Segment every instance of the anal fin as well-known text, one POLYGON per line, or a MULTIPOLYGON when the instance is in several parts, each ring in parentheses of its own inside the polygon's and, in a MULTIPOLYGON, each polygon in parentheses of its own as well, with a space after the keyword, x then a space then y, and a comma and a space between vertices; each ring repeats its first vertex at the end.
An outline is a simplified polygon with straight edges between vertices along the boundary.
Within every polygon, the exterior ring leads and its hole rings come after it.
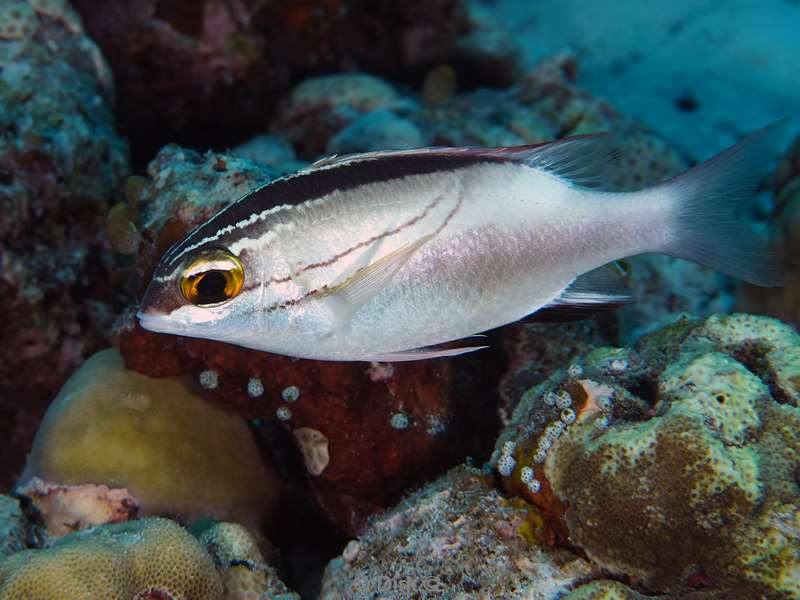
POLYGON ((630 303, 632 299, 627 284, 625 272, 615 262, 578 276, 556 299, 523 319, 526 322, 563 322, 587 319, 599 313, 611 311, 630 303))
POLYGON ((427 347, 412 349, 404 351, 392 352, 371 356, 363 360, 379 362, 404 362, 434 358, 451 357, 487 348, 487 344, 480 346, 474 346, 450 348, 427 347))

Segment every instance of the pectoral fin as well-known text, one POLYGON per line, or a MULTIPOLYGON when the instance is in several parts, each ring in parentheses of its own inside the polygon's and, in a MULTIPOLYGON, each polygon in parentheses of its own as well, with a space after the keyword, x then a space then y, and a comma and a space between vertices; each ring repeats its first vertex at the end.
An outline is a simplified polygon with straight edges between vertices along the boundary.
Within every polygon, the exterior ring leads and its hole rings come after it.
POLYGON ((329 288, 325 288, 315 296, 328 303, 334 313, 334 318, 337 329, 342 330, 350 320, 354 313, 381 291, 387 287, 394 276, 419 248, 430 240, 434 234, 429 234, 392 252, 372 263, 360 269, 340 283, 334 285, 329 288))

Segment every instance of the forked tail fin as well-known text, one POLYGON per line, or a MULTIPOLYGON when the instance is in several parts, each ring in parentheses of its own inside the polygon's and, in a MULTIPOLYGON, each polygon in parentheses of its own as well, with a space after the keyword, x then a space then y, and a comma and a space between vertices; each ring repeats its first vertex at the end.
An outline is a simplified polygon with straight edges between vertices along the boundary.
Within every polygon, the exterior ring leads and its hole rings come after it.
POLYGON ((790 121, 788 116, 758 131, 707 161, 659 186, 675 206, 674 219, 661 252, 696 262, 760 286, 778 286, 785 282, 787 274, 783 261, 768 249, 766 241, 761 239, 749 225, 747 219, 747 206, 774 159, 776 148, 790 121))

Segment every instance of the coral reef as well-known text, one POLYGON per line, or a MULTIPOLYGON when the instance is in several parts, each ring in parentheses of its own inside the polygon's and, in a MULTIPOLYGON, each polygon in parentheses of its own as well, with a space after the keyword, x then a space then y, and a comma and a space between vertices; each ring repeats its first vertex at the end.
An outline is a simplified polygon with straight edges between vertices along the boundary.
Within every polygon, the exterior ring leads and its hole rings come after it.
POLYGON ((257 529, 269 517, 280 490, 280 480, 262 459, 244 420, 228 413, 199 397, 199 386, 188 377, 154 379, 126 369, 117 350, 106 350, 91 357, 67 382, 47 412, 34 442, 18 491, 29 496, 47 524, 51 537, 89 525, 128 519, 137 515, 160 515, 191 519, 210 517, 234 519, 257 529))
POLYGON ((48 548, 21 551, 0 560, 0 600, 20 600, 32 598, 51 600, 86 598, 105 598, 112 599, 135 598, 169 600, 220 600, 223 596, 222 585, 211 557, 197 539, 174 522, 159 517, 94 528, 68 535, 48 548))
POLYGON ((276 100, 303 76, 355 67, 412 79, 434 65, 452 60, 477 83, 507 83, 518 57, 498 27, 487 14, 473 16, 472 4, 456 0, 398 2, 354 0, 282 0, 275 2, 244 0, 231 3, 218 0, 189 1, 144 0, 107 2, 100 12, 90 0, 75 0, 75 5, 112 66, 120 91, 120 121, 123 132, 131 138, 138 157, 146 160, 163 144, 171 141, 201 147, 234 145, 258 130, 276 100))
POLYGON ((515 411, 510 426, 501 434, 492 460, 507 490, 527 500, 544 519, 537 535, 547 543, 576 545, 598 566, 621 577, 629 577, 641 591, 668 593, 705 589, 714 593, 738 593, 744 597, 795 597, 800 591, 797 521, 800 510, 796 467, 800 451, 800 377, 800 336, 789 327, 766 317, 735 315, 711 317, 704 321, 684 319, 641 339, 632 349, 599 348, 554 374, 550 379, 527 392, 515 411))
MULTIPOLYGON (((282 101, 272 128, 292 142, 303 157, 310 159, 328 151, 328 144, 342 131, 352 124, 373 111, 387 111, 407 105, 393 85, 377 77, 365 74, 337 74, 307 79, 297 85, 282 101)), ((354 134, 350 133, 349 151, 362 151, 367 148, 358 148, 359 142, 373 143, 367 138, 353 139, 354 134)), ((356 132, 370 133, 362 128, 356 132)), ((371 133, 378 129, 374 124, 371 133)))
POLYGON ((324 576, 320 600, 381 597, 394 598, 428 597, 469 598, 526 598, 545 600, 558 598, 576 584, 594 574, 594 569, 587 561, 564 550, 547 550, 536 544, 530 534, 533 515, 524 503, 506 500, 487 483, 491 479, 475 469, 458 467, 406 499, 397 507, 374 519, 359 538, 348 543, 340 556, 329 563, 324 576))
POLYGON ((609 345, 616 339, 609 321, 614 319, 613 315, 608 317, 565 323, 520 323, 506 327, 502 338, 503 348, 508 359, 508 366, 499 383, 498 390, 500 403, 498 407, 503 423, 507 424, 517 404, 525 391, 547 379, 552 373, 575 359, 599 346, 609 345))
POLYGON ((50 397, 84 357, 106 344, 107 329, 112 319, 112 305, 128 302, 117 290, 103 236, 103 221, 109 203, 127 169, 126 143, 114 133, 111 109, 112 87, 110 73, 96 45, 85 35, 79 19, 67 1, 10 0, 2 4, 0 43, 0 201, 4 208, 0 223, 0 297, 0 318, 4 324, 0 339, 0 436, 8 442, 8 450, 2 453, 0 487, 10 486, 9 473, 23 461, 23 453, 50 397))
POLYGON ((26 548, 31 534, 29 525, 24 515, 17 499, 4 495, 0 495, 0 562, 4 556, 12 554, 26 548))
MULTIPOLYGON (((250 419, 280 424, 304 455, 309 485, 324 515, 346 531, 355 532, 373 512, 391 506, 407 486, 433 476, 468 452, 482 452, 495 433, 490 407, 477 401, 493 375, 493 368, 466 369, 479 358, 408 363, 389 368, 364 364, 301 361, 205 340, 153 334, 142 330, 130 312, 120 322, 116 338, 127 367, 156 378, 191 373, 204 386, 206 395, 250 419), (405 413, 409 425, 402 429, 392 426, 393 414, 405 413)), ((260 185, 272 175, 268 168, 226 155, 208 154, 204 157, 171 145, 163 150, 149 166, 150 179, 137 188, 143 233, 137 261, 144 283, 163 250, 219 206, 260 185)))

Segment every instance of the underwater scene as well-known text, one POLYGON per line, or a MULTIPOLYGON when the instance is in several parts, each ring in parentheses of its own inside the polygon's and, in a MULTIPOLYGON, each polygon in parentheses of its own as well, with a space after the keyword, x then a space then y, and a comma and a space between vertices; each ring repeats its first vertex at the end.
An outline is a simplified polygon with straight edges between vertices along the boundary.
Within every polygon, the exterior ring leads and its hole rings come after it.
POLYGON ((779 0, 0 0, 0 600, 800 600, 800 1, 779 0))

